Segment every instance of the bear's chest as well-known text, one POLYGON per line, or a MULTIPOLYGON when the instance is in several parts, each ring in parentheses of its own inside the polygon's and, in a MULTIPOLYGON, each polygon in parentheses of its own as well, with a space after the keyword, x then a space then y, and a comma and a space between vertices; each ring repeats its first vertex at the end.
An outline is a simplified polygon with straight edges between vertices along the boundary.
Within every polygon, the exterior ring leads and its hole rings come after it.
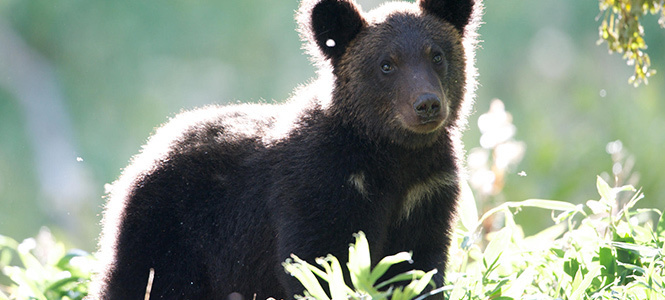
POLYGON ((439 197, 445 199, 445 191, 457 186, 459 181, 457 175, 454 173, 442 171, 435 173, 423 180, 407 180, 404 178, 393 178, 389 179, 383 176, 373 177, 369 176, 366 172, 359 171, 350 174, 347 179, 348 185, 365 201, 369 201, 384 204, 392 208, 396 213, 397 219, 401 220, 408 219, 412 212, 423 203, 434 201, 439 197))

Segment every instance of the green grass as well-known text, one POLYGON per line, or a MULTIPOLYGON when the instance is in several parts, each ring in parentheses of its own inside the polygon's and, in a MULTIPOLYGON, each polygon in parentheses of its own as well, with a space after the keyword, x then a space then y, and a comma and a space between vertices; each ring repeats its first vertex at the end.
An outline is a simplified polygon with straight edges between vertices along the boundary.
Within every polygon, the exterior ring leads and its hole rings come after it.
MULTIPOLYGON (((433 292, 444 293, 447 299, 665 299, 665 219, 659 209, 636 209, 635 204, 644 196, 631 186, 611 187, 598 176, 597 182, 598 198, 580 206, 561 201, 532 199, 519 202, 506 202, 478 217, 474 200, 469 192, 462 200, 460 218, 455 230, 446 277, 446 286, 433 292), (525 236, 521 227, 512 217, 526 206, 551 211, 554 225, 532 236, 525 236), (485 220, 502 217, 504 226, 493 232, 481 233, 485 220), (619 195, 629 200, 623 205, 617 205, 619 195)), ((54 241, 48 230, 43 230, 38 237, 20 242, 0 235, 0 300, 13 299, 81 299, 86 295, 94 259, 90 254, 78 250, 66 251, 60 243, 54 241)), ((284 264, 286 269, 306 286, 305 296, 311 299, 417 299, 430 282, 433 270, 416 270, 382 282, 377 281, 391 265, 410 260, 410 253, 400 253, 384 258, 377 266, 370 267, 370 249, 363 233, 356 234, 356 243, 350 246, 350 262, 343 266, 333 255, 317 260, 318 266, 311 265, 295 256, 284 264), (344 282, 342 268, 348 268, 352 282, 344 282), (408 286, 390 287, 395 281, 408 281, 408 286), (331 288, 329 292, 320 285, 322 281, 328 282, 331 288)))

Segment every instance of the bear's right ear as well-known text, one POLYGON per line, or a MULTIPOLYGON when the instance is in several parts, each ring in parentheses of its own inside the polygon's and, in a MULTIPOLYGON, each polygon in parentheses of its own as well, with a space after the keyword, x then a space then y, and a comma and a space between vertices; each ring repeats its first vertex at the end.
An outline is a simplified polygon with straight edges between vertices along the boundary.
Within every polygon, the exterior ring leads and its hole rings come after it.
POLYGON ((367 23, 361 14, 359 7, 351 0, 321 0, 315 2, 309 13, 309 18, 311 34, 309 38, 313 38, 316 44, 325 57, 331 60, 334 66, 344 53, 348 45, 356 36, 367 23))

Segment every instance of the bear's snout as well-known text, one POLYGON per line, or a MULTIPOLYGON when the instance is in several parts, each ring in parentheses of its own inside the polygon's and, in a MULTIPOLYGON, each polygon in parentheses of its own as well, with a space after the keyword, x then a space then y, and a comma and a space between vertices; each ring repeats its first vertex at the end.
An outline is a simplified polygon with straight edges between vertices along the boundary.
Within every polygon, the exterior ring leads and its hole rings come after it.
POLYGON ((413 107, 417 115, 420 119, 422 123, 427 123, 438 120, 440 113, 442 109, 442 103, 438 96, 434 94, 430 93, 426 93, 419 96, 414 103, 413 107))
POLYGON ((440 96, 433 92, 427 91, 413 96, 412 100, 400 105, 399 114, 399 118, 403 126, 407 129, 416 133, 423 134, 431 133, 439 128, 448 119, 449 109, 446 103, 445 95, 440 96))

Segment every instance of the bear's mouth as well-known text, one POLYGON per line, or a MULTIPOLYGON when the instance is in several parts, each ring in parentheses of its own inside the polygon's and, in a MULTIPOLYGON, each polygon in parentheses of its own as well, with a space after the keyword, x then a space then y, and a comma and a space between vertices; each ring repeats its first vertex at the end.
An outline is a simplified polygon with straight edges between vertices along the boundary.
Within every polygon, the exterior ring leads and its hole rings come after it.
POLYGON ((436 116, 429 118, 420 120, 420 122, 421 123, 410 126, 410 129, 414 132, 424 134, 430 133, 435 131, 441 127, 444 122, 443 118, 440 117, 442 116, 436 116))
POLYGON ((425 118, 421 118, 420 123, 420 125, 423 125, 433 123, 437 123, 441 122, 439 116, 430 116, 432 117, 425 118))

